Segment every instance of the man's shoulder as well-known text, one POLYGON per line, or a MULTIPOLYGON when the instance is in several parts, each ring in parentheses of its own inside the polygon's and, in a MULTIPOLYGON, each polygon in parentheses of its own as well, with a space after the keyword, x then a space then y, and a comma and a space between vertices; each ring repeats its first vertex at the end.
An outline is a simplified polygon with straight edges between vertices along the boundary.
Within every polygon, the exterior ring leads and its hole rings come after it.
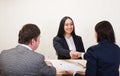
POLYGON ((36 57, 44 58, 44 55, 41 54, 36 52, 33 52, 34 55, 36 55, 36 57))
POLYGON ((6 53, 13 52, 11 51, 16 49, 16 47, 14 48, 6 49, 1 51, 1 54, 6 53))
POLYGON ((31 58, 32 57, 44 59, 44 55, 41 54, 28 49, 28 48, 21 46, 20 47, 19 45, 15 47, 10 49, 4 50, 0 53, 3 55, 9 55, 7 54, 12 55, 14 55, 12 56, 16 55, 29 56, 31 58))

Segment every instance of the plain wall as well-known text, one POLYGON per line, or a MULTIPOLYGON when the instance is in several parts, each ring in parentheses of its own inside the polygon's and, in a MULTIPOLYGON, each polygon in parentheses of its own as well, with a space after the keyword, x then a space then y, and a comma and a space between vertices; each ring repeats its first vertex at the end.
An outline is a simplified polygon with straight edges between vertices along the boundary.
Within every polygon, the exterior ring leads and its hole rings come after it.
POLYGON ((36 52, 44 54, 47 59, 57 59, 56 53, 53 47, 53 37, 55 37, 58 31, 59 24, 61 19, 65 16, 70 16, 73 20, 74 21, 76 34, 81 36, 82 37, 85 49, 86 51, 89 46, 96 44, 96 42, 94 34, 94 27, 96 24, 97 23, 103 20, 107 20, 111 22, 113 26, 115 33, 116 38, 116 42, 120 47, 120 4, 120 0, 0 0, 0 53, 3 49, 7 49, 15 47, 17 44, 18 46, 18 33, 20 29, 21 29, 23 25, 29 23, 33 23, 37 25, 41 30, 41 40, 40 45, 36 51, 36 52))

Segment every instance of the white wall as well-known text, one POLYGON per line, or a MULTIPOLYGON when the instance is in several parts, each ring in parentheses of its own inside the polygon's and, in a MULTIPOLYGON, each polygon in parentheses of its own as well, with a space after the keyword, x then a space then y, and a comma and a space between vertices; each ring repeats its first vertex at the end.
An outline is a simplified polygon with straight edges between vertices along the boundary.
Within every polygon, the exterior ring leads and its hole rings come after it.
POLYGON ((120 0, 0 0, 0 51, 2 51, 4 49, 8 49, 14 47, 18 44, 17 41, 18 37, 18 33, 22 26, 27 23, 34 23, 38 25, 38 26, 41 30, 42 34, 41 35, 41 42, 39 47, 37 50, 37 52, 44 54, 46 58, 52 59, 56 59, 56 56, 55 51, 53 47, 52 41, 54 36, 56 36, 57 33, 60 20, 65 16, 70 16, 74 21, 76 29, 76 34, 82 36, 85 48, 86 49, 90 46, 97 43, 96 42, 94 36, 94 28, 95 24, 102 20, 107 20, 111 22, 115 31, 117 44, 120 46, 120 22, 120 0))

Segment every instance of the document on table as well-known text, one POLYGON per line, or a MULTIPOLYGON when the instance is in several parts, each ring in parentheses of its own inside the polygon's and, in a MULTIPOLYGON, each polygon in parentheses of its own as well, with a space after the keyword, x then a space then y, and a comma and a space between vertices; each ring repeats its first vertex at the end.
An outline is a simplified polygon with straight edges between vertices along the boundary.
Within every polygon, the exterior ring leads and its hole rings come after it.
POLYGON ((86 68, 83 67, 83 66, 76 62, 70 61, 64 61, 60 60, 55 62, 53 61, 52 60, 53 66, 54 66, 60 69, 67 70, 80 71, 86 68))

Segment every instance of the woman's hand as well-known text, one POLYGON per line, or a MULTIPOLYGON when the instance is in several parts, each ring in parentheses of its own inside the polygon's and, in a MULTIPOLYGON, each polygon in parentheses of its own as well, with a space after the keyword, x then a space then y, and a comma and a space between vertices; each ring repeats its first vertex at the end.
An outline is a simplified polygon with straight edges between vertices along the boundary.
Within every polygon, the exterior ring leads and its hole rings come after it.
POLYGON ((77 59, 81 57, 81 53, 80 52, 70 51, 70 55, 72 59, 77 59))

